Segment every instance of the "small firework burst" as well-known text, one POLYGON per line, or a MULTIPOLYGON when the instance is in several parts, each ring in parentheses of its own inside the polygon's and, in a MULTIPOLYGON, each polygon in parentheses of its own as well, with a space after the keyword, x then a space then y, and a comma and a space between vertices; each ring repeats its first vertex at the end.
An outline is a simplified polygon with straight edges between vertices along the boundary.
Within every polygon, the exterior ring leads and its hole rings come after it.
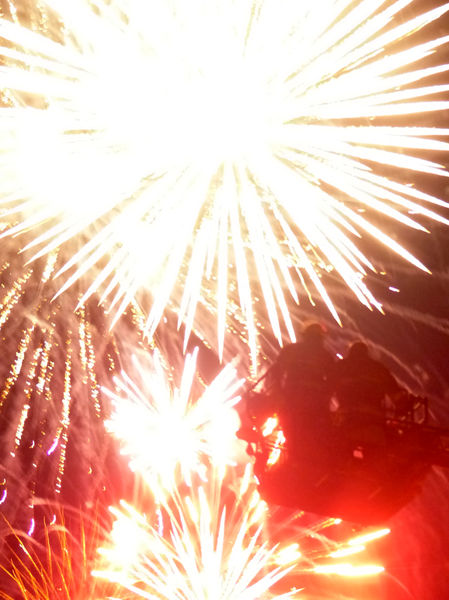
POLYGON ((228 365, 206 389, 200 384, 196 371, 197 350, 193 355, 187 356, 180 385, 176 387, 167 370, 162 365, 157 353, 153 355, 152 365, 148 366, 148 358, 144 361, 134 360, 135 381, 125 374, 120 378, 115 378, 116 393, 105 391, 112 399, 113 411, 105 425, 123 444, 122 452, 130 457, 132 469, 142 474, 148 482, 153 493, 158 489, 163 493, 171 492, 182 483, 190 484, 192 472, 204 477, 209 463, 221 468, 233 462, 237 451, 235 433, 239 425, 239 418, 234 408, 239 399, 236 394, 242 383, 236 376, 235 370, 228 365))
POLYGON ((119 510, 113 509, 115 520, 111 535, 111 546, 103 548, 101 552, 108 566, 96 572, 99 577, 119 583, 138 597, 169 599, 175 598, 211 600, 218 597, 226 600, 272 598, 282 599, 293 597, 293 592, 278 594, 270 590, 291 570, 291 564, 279 566, 275 560, 280 550, 277 544, 271 544, 263 540, 263 519, 267 508, 255 489, 254 483, 248 486, 248 479, 243 477, 243 484, 237 492, 232 492, 219 476, 201 484, 195 483, 184 496, 175 495, 159 509, 152 522, 124 503, 119 510))

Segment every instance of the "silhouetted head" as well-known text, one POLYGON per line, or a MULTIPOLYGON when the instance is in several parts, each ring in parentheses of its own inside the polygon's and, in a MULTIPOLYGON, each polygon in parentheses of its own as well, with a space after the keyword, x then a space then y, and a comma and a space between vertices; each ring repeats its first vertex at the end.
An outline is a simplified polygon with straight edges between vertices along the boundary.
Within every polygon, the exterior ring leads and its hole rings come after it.
POLYGON ((322 343, 324 340, 326 334, 326 330, 320 323, 316 322, 312 322, 305 325, 302 333, 303 340, 307 342, 322 343))
POLYGON ((369 354, 368 348, 367 344, 361 341, 356 341, 351 344, 348 353, 348 358, 353 359, 361 359, 366 358, 369 354))

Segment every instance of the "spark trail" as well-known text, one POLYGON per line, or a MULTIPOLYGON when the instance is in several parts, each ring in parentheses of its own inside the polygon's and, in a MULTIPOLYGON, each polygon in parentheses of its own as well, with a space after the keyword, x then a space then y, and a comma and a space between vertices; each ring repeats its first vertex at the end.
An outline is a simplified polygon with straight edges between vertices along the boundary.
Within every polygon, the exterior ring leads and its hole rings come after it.
POLYGON ((14 251, 14 240, 4 241, 7 251, 0 264, 0 331, 2 338, 2 360, 0 366, 0 435, 2 450, 0 470, 0 502, 3 514, 13 526, 23 527, 28 531, 34 520, 34 499, 41 496, 76 503, 81 492, 84 501, 94 498, 103 484, 105 462, 112 449, 103 422, 109 411, 109 403, 100 395, 100 389, 119 369, 127 342, 137 348, 143 340, 137 313, 122 321, 113 335, 108 330, 108 320, 95 303, 90 302, 76 310, 77 293, 50 301, 56 290, 51 277, 57 267, 59 258, 56 252, 27 266, 23 264, 23 258, 14 251))

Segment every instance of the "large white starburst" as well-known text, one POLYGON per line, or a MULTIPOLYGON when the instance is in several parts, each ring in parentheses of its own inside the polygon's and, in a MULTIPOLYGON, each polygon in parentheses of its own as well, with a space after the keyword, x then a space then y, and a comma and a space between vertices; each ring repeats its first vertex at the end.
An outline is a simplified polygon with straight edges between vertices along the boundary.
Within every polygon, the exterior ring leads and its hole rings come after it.
POLYGON ((199 303, 217 315, 217 346, 222 349, 228 317, 243 323, 241 334, 254 352, 259 322, 269 321, 279 342, 285 329, 294 338, 287 298, 297 301, 300 286, 322 296, 335 318, 339 318, 320 274, 333 268, 365 305, 381 307, 363 280, 373 261, 356 245, 360 236, 371 235, 421 269, 425 266, 389 234, 399 224, 425 230, 413 214, 447 223, 431 206, 446 206, 444 202, 409 185, 413 172, 445 175, 444 167, 432 161, 432 154, 447 150, 447 129, 391 123, 397 117, 444 110, 449 104, 440 97, 449 87, 428 78, 446 72, 449 66, 422 62, 449 41, 447 36, 425 41, 415 33, 448 12, 448 3, 423 13, 413 0, 322 0, 318 6, 313 0, 191 0, 153 0, 146 3, 134 0, 44 0, 45 13, 30 9, 28 27, 2 19, 0 25, 4 105, 0 112, 1 151, 1 200, 11 224, 8 235, 31 231, 31 241, 24 246, 39 255, 61 245, 67 250, 67 264, 61 271, 61 292, 86 275, 85 298, 100 288, 118 316, 141 288, 149 289, 152 299, 147 326, 152 335, 167 305, 175 309, 189 334, 192 326, 204 331, 204 323, 194 317, 199 303), (377 213, 385 217, 385 231, 370 218, 377 213), (397 171, 397 179, 384 177, 384 165, 397 171), (403 11, 416 5, 415 15, 402 19, 403 11))

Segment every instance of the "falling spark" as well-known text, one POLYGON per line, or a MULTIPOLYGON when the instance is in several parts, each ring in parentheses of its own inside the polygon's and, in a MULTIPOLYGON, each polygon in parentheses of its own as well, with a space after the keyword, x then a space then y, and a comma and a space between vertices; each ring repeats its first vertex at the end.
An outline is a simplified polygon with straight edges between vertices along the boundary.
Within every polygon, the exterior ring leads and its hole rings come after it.
POLYGON ((172 383, 158 356, 155 352, 152 365, 148 366, 148 359, 143 363, 135 359, 133 371, 140 382, 139 386, 125 373, 115 378, 116 392, 104 391, 112 398, 113 406, 112 413, 105 425, 123 444, 122 452, 131 458, 130 468, 143 474, 153 492, 158 489, 170 492, 183 482, 190 483, 192 472, 203 476, 209 462, 220 468, 235 462, 236 448, 235 433, 239 426, 239 418, 234 408, 239 400, 237 393, 242 384, 232 367, 225 368, 206 389, 200 386, 195 373, 198 350, 186 357, 184 369, 179 388, 172 383))
MULTIPOLYGON (((0 264, 0 331, 2 338, 2 360, 0 364, 0 419, 2 423, 1 496, 2 511, 12 525, 33 519, 33 498, 42 495, 47 497, 62 496, 61 501, 72 498, 73 492, 65 480, 67 461, 71 462, 70 480, 75 477, 80 488, 85 489, 86 499, 95 495, 105 459, 110 449, 110 442, 104 430, 103 420, 108 409, 100 395, 101 384, 109 381, 116 368, 123 345, 122 340, 108 332, 108 321, 101 309, 91 303, 75 311, 77 299, 68 295, 51 302, 56 288, 50 277, 57 267, 57 256, 50 255, 27 266, 15 250, 14 240, 4 241, 7 252, 0 264), (76 475, 69 454, 76 443, 76 475)), ((128 321, 126 328, 126 342, 138 346, 143 331, 128 321)), ((120 334, 118 326, 114 334, 120 334)))
POLYGON ((333 552, 328 555, 334 558, 340 558, 351 555, 356 554, 363 551, 366 547, 363 545, 356 545, 349 547, 340 549, 333 552))
POLYGON ((35 530, 35 521, 33 517, 31 520, 30 526, 28 531, 28 535, 31 536, 32 536, 35 530))
POLYGON ((66 262, 58 271, 61 293, 82 278, 84 289, 81 303, 99 289, 117 318, 143 287, 152 292, 146 329, 151 338, 167 306, 174 309, 187 329, 203 330, 211 312, 217 315, 217 348, 222 351, 226 328, 238 331, 255 355, 260 324, 268 322, 280 344, 285 330, 291 339, 295 338, 288 305, 299 300, 298 288, 304 288, 311 301, 319 294, 337 321, 340 317, 326 287, 326 272, 335 271, 365 306, 381 308, 364 279, 376 266, 357 241, 371 236, 420 269, 427 268, 395 239, 398 224, 426 232, 418 217, 449 223, 431 207, 448 208, 446 203, 408 184, 417 173, 445 176, 447 172, 431 157, 448 149, 446 128, 415 125, 415 116, 447 110, 449 103, 438 98, 449 86, 430 79, 444 75, 449 67, 431 59, 449 40, 449 35, 425 41, 416 33, 447 14, 449 3, 403 19, 403 11, 413 0, 322 0, 319 11, 314 1, 278 0, 203 0, 143 3, 132 0, 62 2, 49 0, 37 3, 22 26, 16 13, 0 22, 4 106, 0 115, 2 139, 1 200, 10 226, 5 236, 28 232, 22 247, 37 257, 63 246, 66 262))

